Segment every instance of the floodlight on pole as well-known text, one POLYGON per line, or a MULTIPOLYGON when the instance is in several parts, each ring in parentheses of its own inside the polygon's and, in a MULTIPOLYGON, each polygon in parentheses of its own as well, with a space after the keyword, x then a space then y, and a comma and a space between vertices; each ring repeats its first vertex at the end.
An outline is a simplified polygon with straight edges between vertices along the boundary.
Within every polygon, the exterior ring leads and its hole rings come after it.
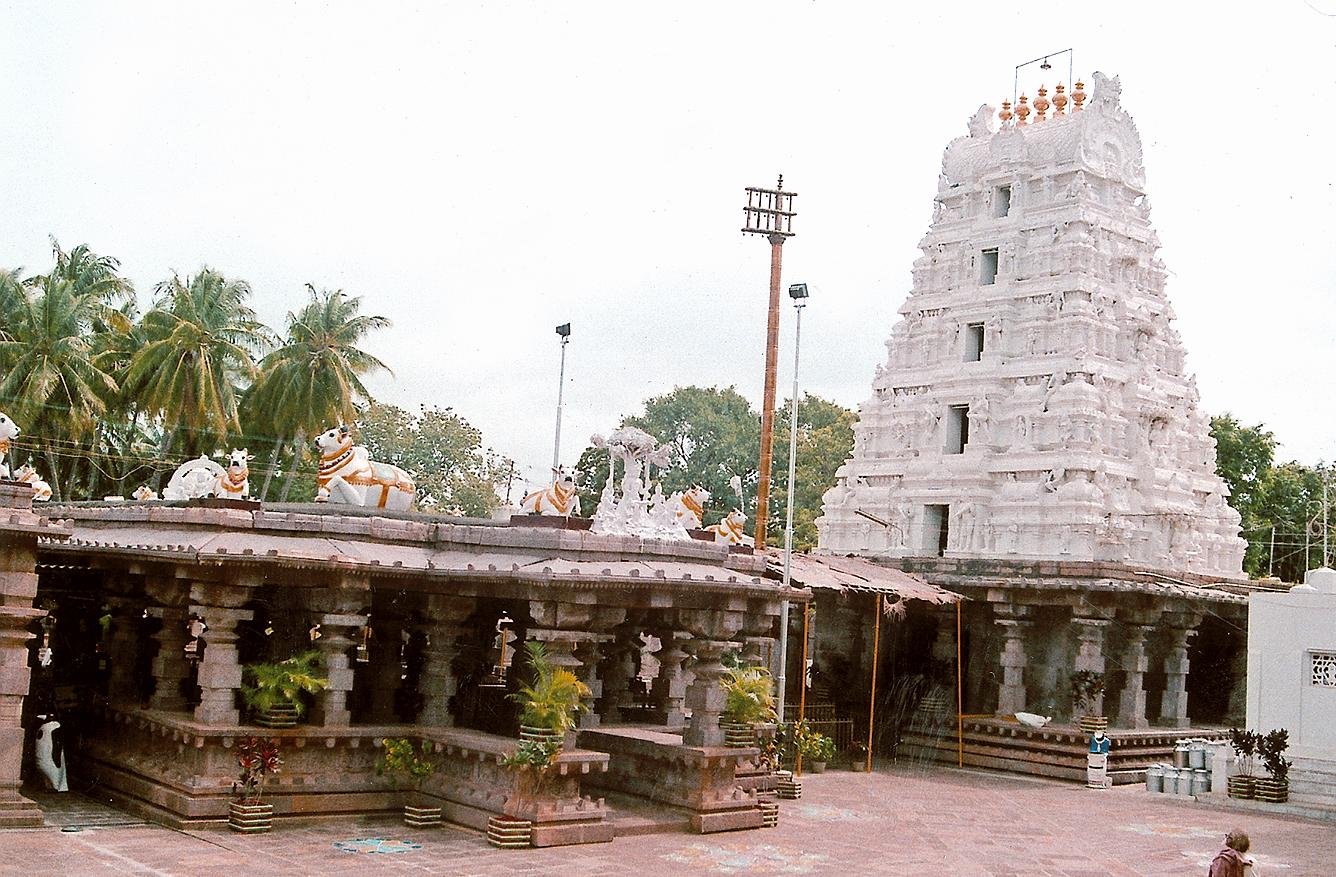
POLYGON ((553 470, 560 466, 561 429, 564 391, 564 372, 566 349, 571 333, 571 323, 565 323, 555 327, 555 332, 560 338, 561 351, 559 387, 554 446, 553 470))
MULTIPOLYGON (((795 487, 797 422, 798 404, 798 381, 801 325, 801 314, 809 294, 806 283, 791 284, 788 293, 794 304, 796 314, 793 389, 791 398, 789 456, 783 577, 783 587, 786 593, 790 586, 793 533, 793 508, 795 487)), ((777 684, 777 710, 780 721, 784 721, 789 618, 789 600, 782 601, 780 622, 779 661, 777 684)))
POLYGON ((765 551, 772 458, 773 427, 778 348, 780 284, 783 243, 794 234, 791 227, 793 215, 792 203, 796 193, 783 191, 783 178, 780 174, 775 190, 746 186, 747 204, 745 208, 743 234, 765 235, 771 245, 771 261, 764 387, 760 444, 759 470, 754 535, 756 551, 765 551))

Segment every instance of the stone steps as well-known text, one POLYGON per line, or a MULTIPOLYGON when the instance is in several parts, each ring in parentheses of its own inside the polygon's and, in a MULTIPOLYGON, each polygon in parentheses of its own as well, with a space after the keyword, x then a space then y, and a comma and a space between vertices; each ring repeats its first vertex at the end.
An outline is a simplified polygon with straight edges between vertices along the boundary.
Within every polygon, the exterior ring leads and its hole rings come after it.
POLYGON ((1298 804, 1304 804, 1322 807, 1336 807, 1336 762, 1316 759, 1296 758, 1289 774, 1290 800, 1298 804))

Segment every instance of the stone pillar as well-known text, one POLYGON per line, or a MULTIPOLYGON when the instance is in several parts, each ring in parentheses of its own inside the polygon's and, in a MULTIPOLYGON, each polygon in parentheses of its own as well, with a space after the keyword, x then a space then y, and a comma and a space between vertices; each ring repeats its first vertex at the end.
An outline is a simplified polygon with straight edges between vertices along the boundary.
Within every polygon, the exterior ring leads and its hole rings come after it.
POLYGON ((37 593, 36 550, 38 535, 61 539, 69 537, 70 533, 31 513, 32 489, 26 485, 0 481, 0 827, 40 826, 43 821, 42 813, 33 802, 18 794, 24 745, 24 731, 21 724, 23 701, 28 692, 30 676, 28 641, 33 637, 27 626, 47 613, 31 606, 37 593))
MULTIPOLYGON (((1110 621, 1103 618, 1081 617, 1073 617, 1072 622, 1077 646, 1073 671, 1088 671, 1104 676, 1106 668, 1104 653, 1105 640, 1110 621)), ((1090 716, 1104 716, 1104 695, 1102 694, 1084 707, 1090 716)))
MULTIPOLYGON (((1230 660, 1230 693, 1227 708, 1227 722, 1234 727, 1242 727, 1246 724, 1247 701, 1247 680, 1248 660, 1247 637, 1246 632, 1236 631, 1233 638, 1234 648, 1230 660)), ((1244 615, 1238 627, 1246 630, 1248 620, 1244 615)))
POLYGON ((107 646, 109 667, 108 696, 111 706, 140 707, 140 690, 137 679, 138 656, 141 645, 141 631, 145 600, 125 592, 131 584, 127 582, 120 582, 122 593, 108 597, 111 618, 107 646))
POLYGON ((1126 676, 1125 683, 1119 694, 1117 721, 1120 726, 1133 729, 1145 729, 1149 727, 1146 711, 1146 693, 1144 689, 1144 677, 1149 665, 1146 649, 1146 637, 1152 628, 1147 624, 1126 624, 1126 643, 1122 661, 1126 676))
POLYGON ((655 705, 655 717, 657 721, 674 729, 683 727, 685 723, 684 703, 687 689, 683 665, 689 654, 681 648, 683 643, 691 638, 689 632, 666 629, 658 633, 661 643, 661 649, 656 655, 660 663, 660 669, 651 689, 651 697, 655 705))
POLYGON ((463 623, 473 611, 474 599, 435 594, 427 596, 424 608, 426 619, 424 627, 427 639, 423 652, 423 664, 419 680, 419 691, 422 696, 422 705, 417 723, 428 726, 450 726, 455 724, 450 705, 457 688, 457 681, 452 664, 458 653, 456 642, 463 632, 463 623))
POLYGON ((1025 607, 997 604, 994 608, 996 615, 994 622, 1000 629, 1003 641, 999 657, 1001 676, 999 684, 997 714, 1002 717, 1026 710, 1027 702, 1024 675, 1026 661, 1025 638, 1030 622, 1024 618, 1025 607))
POLYGON ((1200 620, 1200 615, 1193 613, 1166 613, 1165 618, 1169 643, 1164 663, 1166 677, 1165 688, 1161 696, 1159 715, 1160 722, 1167 727, 1184 728, 1190 726, 1187 712, 1188 702, 1186 683, 1189 668, 1187 646, 1189 638, 1196 633, 1195 626, 1200 620))
MULTIPOLYGON (((600 645, 612 639, 611 631, 626 619, 626 609, 552 601, 530 601, 530 613, 538 626, 530 630, 529 637, 546 643, 553 658, 553 663, 571 670, 590 688, 593 702, 597 703, 603 696, 603 683, 598 674, 600 645)), ((600 715, 592 708, 579 714, 578 728, 591 728, 600 725, 600 715)))
POLYGON ((403 619, 377 613, 372 618, 372 634, 369 641, 370 665, 367 675, 372 686, 368 708, 371 721, 381 723, 395 723, 399 722, 395 707, 397 691, 402 681, 402 641, 403 619))
POLYGON ((149 615, 161 620, 161 627, 151 636, 157 642, 157 650, 150 669, 156 684, 149 702, 150 709, 177 712, 187 710, 187 700, 182 689, 184 682, 190 676, 190 667, 183 650, 189 639, 187 627, 189 591, 187 583, 173 579, 147 579, 145 586, 148 599, 155 605, 149 606, 149 615))
POLYGON ((719 681, 726 671, 720 660, 724 652, 735 646, 731 639, 743 627, 743 613, 723 610, 680 610, 678 619, 692 633, 692 639, 685 644, 686 650, 697 660, 693 670, 696 678, 687 692, 686 704, 692 711, 691 720, 683 735, 683 743, 688 746, 711 747, 723 745, 723 733, 718 723, 724 707, 725 696, 719 681))
POLYGON ((632 683, 636 674, 636 661, 639 651, 639 643, 636 629, 619 628, 611 642, 603 648, 604 656, 603 668, 604 696, 599 706, 603 718, 611 722, 625 721, 623 709, 633 705, 632 683))
POLYGON ((347 707, 348 694, 354 689, 355 672, 351 665, 350 653, 368 617, 361 610, 371 602, 369 581, 361 577, 345 577, 332 587, 323 588, 309 595, 310 605, 318 614, 313 618, 320 626, 321 637, 314 643, 322 658, 323 668, 328 680, 328 687, 317 696, 312 715, 313 724, 332 727, 344 727, 351 724, 351 714, 347 707))
POLYGON ((217 583, 193 582, 190 591, 191 602, 190 611, 200 616, 207 627, 202 638, 205 644, 203 657, 198 666, 198 682, 201 692, 201 701, 194 711, 195 721, 209 725, 238 725, 241 717, 236 705, 236 695, 242 681, 242 669, 238 661, 236 628, 239 622, 253 618, 253 611, 240 608, 250 596, 250 588, 217 583))

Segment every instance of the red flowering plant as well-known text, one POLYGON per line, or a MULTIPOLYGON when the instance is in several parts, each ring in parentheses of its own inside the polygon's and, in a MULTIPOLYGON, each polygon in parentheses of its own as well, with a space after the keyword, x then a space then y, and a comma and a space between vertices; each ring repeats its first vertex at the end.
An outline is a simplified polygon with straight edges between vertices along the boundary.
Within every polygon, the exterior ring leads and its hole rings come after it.
POLYGON ((272 740, 251 736, 237 741, 237 759, 240 769, 238 782, 234 782, 232 789, 234 798, 241 804, 259 804, 264 783, 267 776, 279 772, 282 761, 279 757, 278 746, 272 740))

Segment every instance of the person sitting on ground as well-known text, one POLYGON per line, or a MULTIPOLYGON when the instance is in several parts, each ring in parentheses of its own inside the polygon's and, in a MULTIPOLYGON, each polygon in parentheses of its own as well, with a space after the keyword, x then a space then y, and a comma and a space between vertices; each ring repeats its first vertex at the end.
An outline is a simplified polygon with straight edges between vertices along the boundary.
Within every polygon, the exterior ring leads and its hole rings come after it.
POLYGON ((1246 833, 1235 829, 1226 835, 1224 847, 1213 860, 1207 877, 1247 877, 1252 873, 1250 867, 1253 863, 1252 858, 1245 855, 1250 850, 1250 841, 1246 833))

